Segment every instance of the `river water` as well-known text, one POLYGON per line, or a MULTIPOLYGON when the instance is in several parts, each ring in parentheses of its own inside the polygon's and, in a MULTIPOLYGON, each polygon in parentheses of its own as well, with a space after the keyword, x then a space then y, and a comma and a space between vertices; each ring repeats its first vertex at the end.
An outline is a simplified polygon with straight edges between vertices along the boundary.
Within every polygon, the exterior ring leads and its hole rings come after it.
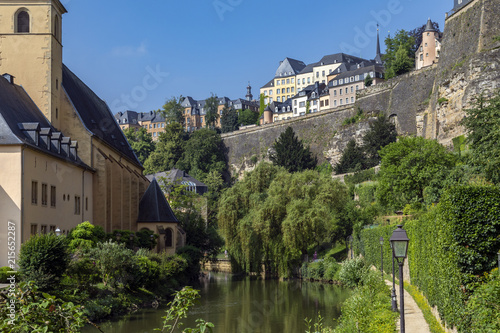
MULTIPOLYGON (((280 282, 276 280, 264 280, 247 277, 238 278, 229 274, 217 273, 209 273, 206 279, 194 287, 200 290, 201 300, 190 312, 190 316, 183 321, 185 327, 196 327, 195 319, 202 318, 215 324, 214 333, 304 333, 306 329, 304 321, 306 317, 316 319, 319 313, 324 318, 323 323, 328 326, 336 326, 335 321, 340 315, 341 304, 349 295, 349 291, 338 286, 313 282, 306 282, 298 280, 280 282)), ((135 313, 119 320, 100 324, 102 330, 106 333, 153 333, 155 328, 161 327, 165 313, 165 309, 146 309, 135 313)), ((94 328, 85 328, 82 333, 100 332, 94 328)))

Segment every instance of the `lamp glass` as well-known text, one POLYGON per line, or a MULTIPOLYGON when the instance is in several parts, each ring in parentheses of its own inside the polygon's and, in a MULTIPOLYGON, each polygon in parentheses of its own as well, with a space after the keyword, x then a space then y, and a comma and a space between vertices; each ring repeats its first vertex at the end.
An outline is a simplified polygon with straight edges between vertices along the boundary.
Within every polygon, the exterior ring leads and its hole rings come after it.
POLYGON ((392 242, 393 246, 394 256, 397 258, 406 258, 408 242, 406 241, 394 241, 392 242))

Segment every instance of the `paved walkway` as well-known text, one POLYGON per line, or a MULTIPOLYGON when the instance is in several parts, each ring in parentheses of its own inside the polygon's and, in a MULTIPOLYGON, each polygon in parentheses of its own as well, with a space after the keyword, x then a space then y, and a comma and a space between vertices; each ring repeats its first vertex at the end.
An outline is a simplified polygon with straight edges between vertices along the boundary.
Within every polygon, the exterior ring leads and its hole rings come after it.
MULTIPOLYGON (((422 311, 420 309, 409 293, 405 289, 404 294, 405 330, 406 333, 431 333, 428 325, 424 318, 422 311)), ((398 303, 398 310, 400 303, 399 286, 396 284, 396 292, 398 303)), ((400 331, 400 322, 399 317, 397 321, 397 327, 399 333, 400 331)), ((392 287, 392 281, 385 280, 386 284, 392 287)))

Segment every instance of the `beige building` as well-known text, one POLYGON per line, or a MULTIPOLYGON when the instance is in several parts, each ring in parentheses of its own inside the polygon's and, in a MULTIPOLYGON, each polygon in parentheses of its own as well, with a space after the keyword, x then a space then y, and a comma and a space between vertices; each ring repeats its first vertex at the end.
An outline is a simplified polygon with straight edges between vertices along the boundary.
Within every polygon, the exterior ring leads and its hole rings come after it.
POLYGON ((282 103, 294 96, 297 92, 297 88, 296 75, 302 71, 307 66, 301 61, 289 58, 285 58, 280 64, 273 79, 260 89, 260 94, 264 94, 264 96, 268 96, 267 104, 274 102, 282 103))
POLYGON ((439 61, 440 52, 441 48, 441 37, 439 31, 435 30, 432 22, 429 17, 426 28, 422 36, 422 42, 418 50, 415 55, 415 66, 416 70, 418 70, 425 67, 430 66, 439 61))
MULTIPOLYGON (((78 153, 78 142, 58 131, 50 124, 21 86, 15 84, 15 78, 5 74, 0 80, 0 166, 2 171, 0 175, 0 215, 5 227, 0 233, 0 248, 4 253, 13 252, 18 253, 21 244, 33 234, 55 232, 57 228, 64 234, 82 222, 93 220, 93 178, 96 171, 81 160, 78 153), (7 248, 8 243, 15 244, 12 251, 7 248)), ((9 265, 7 255, 0 258, 0 267, 9 265)))
MULTIPOLYGON (((73 162, 36 149, 34 133, 31 148, 23 148, 23 141, 15 147, 8 145, 1 146, 0 163, 10 173, 2 173, 2 194, 7 202, 19 209, 18 223, 20 242, 25 241, 36 225, 37 232, 56 226, 66 231, 76 223, 85 220, 102 227, 108 232, 116 229, 136 231, 139 202, 150 183, 142 174, 143 168, 131 148, 105 102, 101 99, 70 70, 62 63, 61 20, 66 10, 59 0, 40 0, 22 1, 0 0, 1 15, 0 26, 1 73, 8 73, 15 77, 15 83, 8 83, 16 87, 22 86, 26 93, 46 119, 18 119, 19 123, 40 123, 40 138, 47 138, 49 129, 52 136, 63 135, 60 142, 62 149, 68 147, 69 153, 78 151, 78 160, 73 162), (39 204, 32 206, 20 200, 31 193, 31 186, 39 195, 40 202, 46 202, 45 197, 55 196, 56 208, 39 204), (10 179, 16 179, 17 186, 9 185, 10 179), (12 169, 24 168, 21 173, 12 169), (20 163, 10 165, 20 158, 20 163), (52 185, 56 190, 51 193, 52 185)), ((5 108, 6 99, 0 99, 0 107, 5 108)), ((15 109, 7 108, 5 114, 12 114, 15 109)), ((2 137, 7 128, 2 126, 2 137)), ((0 234, 5 237, 5 229, 0 234)), ((37 133, 37 127, 31 130, 37 133)))

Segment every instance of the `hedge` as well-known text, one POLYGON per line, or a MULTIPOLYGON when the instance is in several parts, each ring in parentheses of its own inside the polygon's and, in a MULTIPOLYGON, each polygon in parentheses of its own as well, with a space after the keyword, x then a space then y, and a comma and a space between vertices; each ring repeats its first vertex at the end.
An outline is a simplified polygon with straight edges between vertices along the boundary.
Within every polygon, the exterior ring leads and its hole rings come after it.
MULTIPOLYGON (((471 311, 467 311, 467 303, 477 289, 483 291, 482 283, 488 281, 490 271, 496 266, 496 254, 500 248, 500 188, 493 186, 458 186, 446 190, 437 206, 432 208, 418 220, 406 222, 404 226, 410 240, 408 252, 408 258, 412 284, 418 287, 428 300, 431 306, 437 306, 441 318, 450 326, 456 326, 460 332, 471 332, 471 311)), ((363 230, 355 239, 355 249, 362 254, 370 264, 380 267, 380 249, 379 238, 389 239, 396 226, 386 226, 363 230)), ((384 241, 384 271, 391 272, 391 255, 389 242, 384 241)), ((499 291, 492 288, 492 297, 498 296, 499 291)), ((492 323, 486 322, 481 324, 486 327, 492 323)))

